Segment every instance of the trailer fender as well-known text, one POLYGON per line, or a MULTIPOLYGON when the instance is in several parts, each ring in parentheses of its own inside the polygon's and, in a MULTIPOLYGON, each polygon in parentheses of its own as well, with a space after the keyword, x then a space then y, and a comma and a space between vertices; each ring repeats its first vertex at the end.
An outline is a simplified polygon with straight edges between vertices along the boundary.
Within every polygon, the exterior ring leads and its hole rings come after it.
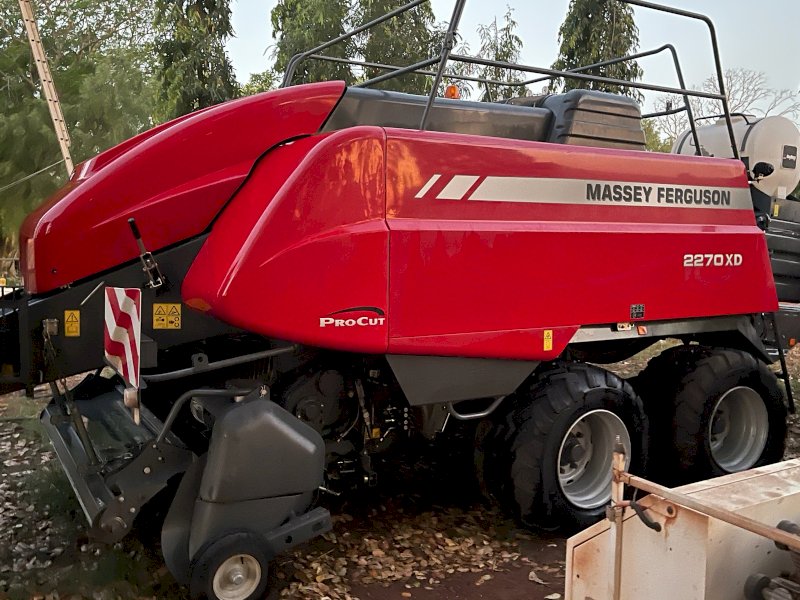
POLYGON ((318 433, 273 402, 255 397, 233 404, 215 423, 208 451, 188 469, 176 493, 162 529, 162 547, 166 564, 178 581, 188 583, 192 577, 192 565, 209 545, 228 535, 244 532, 259 540, 269 558, 332 528, 330 514, 322 507, 308 511, 314 491, 324 482, 324 442, 318 433))

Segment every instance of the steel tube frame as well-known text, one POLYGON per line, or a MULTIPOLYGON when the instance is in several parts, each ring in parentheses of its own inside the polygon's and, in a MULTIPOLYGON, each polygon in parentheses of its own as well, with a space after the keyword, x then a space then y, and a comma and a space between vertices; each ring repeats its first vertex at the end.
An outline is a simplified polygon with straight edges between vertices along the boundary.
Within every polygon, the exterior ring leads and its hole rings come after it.
MULTIPOLYGON (((687 89, 675 48, 670 43, 656 49, 585 66, 567 71, 560 71, 463 56, 452 54, 455 35, 467 0, 456 0, 452 15, 438 59, 439 66, 435 72, 422 72, 418 70, 438 62, 434 57, 371 79, 357 85, 363 87, 413 72, 433 76, 434 80, 419 128, 424 130, 447 64, 450 60, 471 64, 496 67, 541 74, 546 77, 514 83, 494 81, 455 75, 445 75, 455 79, 520 86, 555 78, 564 78, 601 83, 656 92, 676 94, 683 97, 685 105, 682 109, 652 113, 645 117, 661 116, 686 111, 697 153, 701 150, 689 96, 721 101, 734 159, 740 159, 733 128, 729 104, 727 99, 715 27, 707 16, 693 12, 661 5, 645 0, 619 0, 626 4, 697 20, 707 24, 711 41, 719 90, 718 94, 687 89), (665 50, 671 52, 681 88, 677 88, 640 83, 598 76, 583 75, 581 71, 653 55, 665 50)), ((352 61, 318 55, 321 51, 430 0, 413 0, 407 4, 385 15, 310 50, 295 55, 289 62, 281 87, 289 85, 299 62, 310 57, 318 59, 377 68, 391 68, 391 66, 363 61, 352 61)))
POLYGON ((446 35, 442 47, 439 66, 421 120, 419 130, 425 130, 429 116, 430 111, 437 93, 439 84, 442 78, 444 70, 450 57, 454 44, 456 31, 462 15, 466 0, 456 0, 456 1, 446 35))
POLYGON ((296 54, 292 57, 287 65, 286 71, 280 87, 286 87, 290 84, 295 72, 297 65, 308 57, 352 37, 411 9, 430 0, 412 0, 412 1, 384 15, 318 46, 307 51, 296 54))
POLYGON ((703 503, 689 496, 623 471, 615 470, 613 474, 613 482, 622 483, 713 518, 717 519, 784 545, 800 552, 800 537, 777 528, 773 527, 732 511, 703 503))
POLYGON ((295 352, 299 349, 299 345, 293 345, 225 359, 215 362, 206 363, 200 366, 195 366, 168 372, 149 375, 142 375, 141 379, 147 383, 156 383, 178 379, 189 376, 239 365, 244 364, 295 352))
POLYGON ((156 439, 155 444, 160 445, 164 442, 174 423, 181 409, 188 400, 195 397, 212 398, 233 398, 237 396, 244 396, 252 392, 252 390, 242 389, 216 389, 201 388, 190 390, 182 394, 175 402, 172 406, 156 439))
MULTIPOLYGON (((652 50, 637 53, 623 57, 608 60, 567 70, 570 73, 579 73, 590 69, 602 67, 647 57, 655 55, 667 50, 671 53, 679 84, 681 89, 685 91, 687 88, 678 56, 675 47, 671 44, 665 44, 652 50)), ((682 96, 684 101, 684 107, 668 113, 669 114, 686 111, 690 127, 695 144, 696 154, 700 155, 700 145, 694 117, 689 100, 689 96, 685 92, 682 96)), ((520 85, 528 85, 552 79, 554 78, 551 76, 527 80, 520 85)), ((643 115, 643 118, 648 118, 652 116, 667 116, 657 113, 649 115, 643 115)))
POLYGON ((731 144, 734 159, 740 159, 738 148, 736 142, 732 124, 731 115, 724 83, 724 75, 722 69, 716 32, 714 25, 710 18, 701 14, 670 7, 660 5, 644 0, 620 0, 628 4, 637 6, 688 18, 699 20, 706 24, 709 30, 712 46, 718 83, 719 92, 731 144))

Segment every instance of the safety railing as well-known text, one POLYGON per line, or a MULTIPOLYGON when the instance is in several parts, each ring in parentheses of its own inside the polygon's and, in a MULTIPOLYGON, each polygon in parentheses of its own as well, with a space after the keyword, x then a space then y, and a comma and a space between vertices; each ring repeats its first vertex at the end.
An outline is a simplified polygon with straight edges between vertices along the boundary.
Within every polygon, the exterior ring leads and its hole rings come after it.
POLYGON ((281 87, 291 86, 298 65, 308 59, 346 64, 387 72, 355 84, 359 87, 367 87, 409 74, 430 76, 433 80, 419 127, 420 131, 426 128, 431 108, 443 79, 516 87, 523 87, 534 83, 557 79, 568 79, 677 95, 683 99, 683 106, 643 115, 644 119, 686 112, 697 153, 701 153, 694 117, 689 99, 693 97, 720 101, 722 108, 722 115, 727 125, 733 157, 739 159, 739 153, 733 130, 732 119, 726 94, 716 33, 713 23, 707 16, 642 0, 618 0, 627 4, 703 22, 709 30, 718 84, 719 93, 687 89, 676 50, 670 43, 654 49, 567 70, 558 70, 468 56, 452 54, 456 36, 466 0, 456 0, 439 54, 406 66, 400 66, 368 61, 326 56, 323 51, 413 9, 430 0, 413 0, 405 5, 322 44, 293 56, 288 63, 281 87), (584 73, 591 70, 655 55, 666 51, 670 51, 680 87, 674 87, 635 82, 584 73), (498 68, 541 75, 542 77, 512 82, 447 71, 447 66, 451 62, 498 68))

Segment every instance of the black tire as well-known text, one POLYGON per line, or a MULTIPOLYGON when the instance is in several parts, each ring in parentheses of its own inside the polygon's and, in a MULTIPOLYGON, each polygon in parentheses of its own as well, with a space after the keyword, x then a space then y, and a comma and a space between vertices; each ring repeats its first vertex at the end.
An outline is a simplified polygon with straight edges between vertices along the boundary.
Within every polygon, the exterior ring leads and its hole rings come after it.
POLYGON ((671 484, 674 478, 670 456, 673 452, 674 436, 675 399, 685 376, 693 370, 697 361, 712 354, 713 350, 705 346, 693 345, 681 345, 669 348, 649 361, 644 370, 636 377, 629 381, 642 399, 649 424, 649 443, 650 453, 647 470, 647 477, 662 484, 671 484))
POLYGON ((577 363, 568 363, 541 374, 527 392, 518 394, 517 404, 508 421, 511 506, 516 516, 524 525, 548 529, 559 527, 569 529, 584 528, 603 517, 610 498, 611 452, 615 440, 611 438, 612 428, 593 429, 592 421, 623 427, 630 440, 630 471, 641 472, 646 464, 648 432, 647 421, 641 401, 631 386, 615 375, 598 367, 577 363), (571 450, 563 444, 573 443, 577 438, 589 438, 591 442, 582 457, 572 459, 577 462, 589 455, 582 474, 574 469, 574 462, 565 467, 577 473, 573 482, 560 480, 560 457, 571 450), (584 476, 589 478, 590 488, 598 491, 585 500, 568 488, 575 485, 584 476), (584 436, 577 428, 591 425, 590 436, 584 436))
POLYGON ((679 483, 701 480, 768 464, 781 460, 784 454, 787 425, 786 420, 787 413, 782 390, 775 374, 764 364, 748 353, 730 349, 716 349, 710 355, 699 358, 691 370, 682 379, 674 401, 674 448, 672 468, 679 483), (764 429, 756 425, 761 422, 768 426, 762 442, 756 435, 764 429), (757 418, 750 418, 751 412, 743 412, 739 405, 751 408, 757 418), (725 416, 727 406, 727 425, 720 425, 719 415, 725 416), (727 435, 720 435, 718 428, 728 429, 727 435))
POLYGON ((238 532, 229 534, 203 547, 192 562, 191 573, 190 591, 192 598, 215 600, 256 600, 264 597, 268 583, 268 565, 269 559, 263 543, 257 535, 247 532, 238 532), (224 577, 222 572, 218 573, 225 565, 227 572, 232 573, 227 567, 234 566, 238 556, 241 563, 246 583, 237 587, 231 580, 224 577))

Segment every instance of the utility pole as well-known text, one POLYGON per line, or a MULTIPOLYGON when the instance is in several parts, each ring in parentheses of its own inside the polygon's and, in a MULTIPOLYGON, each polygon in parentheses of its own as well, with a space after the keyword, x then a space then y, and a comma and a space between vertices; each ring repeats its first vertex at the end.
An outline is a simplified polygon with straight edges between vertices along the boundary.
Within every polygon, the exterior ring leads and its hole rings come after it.
POLYGON ((39 35, 38 28, 34 16, 33 8, 30 0, 19 0, 19 3, 30 44, 45 98, 46 99, 68 175, 72 175, 74 167, 70 151, 71 142, 63 114, 44 49, 39 35))

